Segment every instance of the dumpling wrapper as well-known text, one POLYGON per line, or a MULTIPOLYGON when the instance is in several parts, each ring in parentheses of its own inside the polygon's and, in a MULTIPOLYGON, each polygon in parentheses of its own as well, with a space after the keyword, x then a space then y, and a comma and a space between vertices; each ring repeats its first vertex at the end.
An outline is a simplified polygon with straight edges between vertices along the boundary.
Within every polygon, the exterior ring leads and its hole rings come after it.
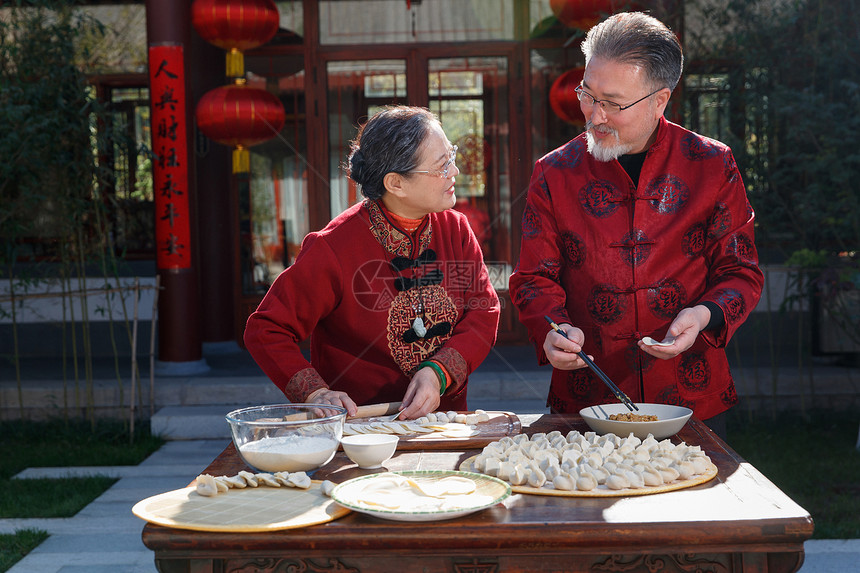
POLYGON ((476 491, 477 486, 473 480, 456 476, 450 476, 437 481, 414 479, 396 474, 381 474, 376 478, 370 481, 357 495, 356 500, 363 505, 380 507, 390 510, 395 510, 403 508, 429 510, 447 507, 452 498, 471 494, 476 491))
POLYGON ((473 493, 477 488, 476 483, 470 479, 457 476, 451 476, 438 480, 430 481, 409 479, 409 484, 422 493, 430 497, 442 497, 450 495, 467 495, 473 493))

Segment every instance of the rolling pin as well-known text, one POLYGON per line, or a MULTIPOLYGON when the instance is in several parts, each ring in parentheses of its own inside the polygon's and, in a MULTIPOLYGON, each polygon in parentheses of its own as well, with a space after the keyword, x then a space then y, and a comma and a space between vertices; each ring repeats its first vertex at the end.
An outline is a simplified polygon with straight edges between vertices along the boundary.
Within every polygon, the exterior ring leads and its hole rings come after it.
MULTIPOLYGON (((400 411, 402 402, 390 402, 388 403, 383 403, 358 406, 357 411, 355 416, 349 418, 358 418, 382 416, 395 414, 400 411)), ((296 421, 313 419, 310 413, 303 412, 282 417, 282 421, 296 421)), ((276 421, 279 419, 262 419, 258 421, 276 421)))
POLYGON ((383 403, 358 406, 356 414, 353 418, 382 416, 395 414, 399 412, 403 402, 390 402, 388 403, 383 403))

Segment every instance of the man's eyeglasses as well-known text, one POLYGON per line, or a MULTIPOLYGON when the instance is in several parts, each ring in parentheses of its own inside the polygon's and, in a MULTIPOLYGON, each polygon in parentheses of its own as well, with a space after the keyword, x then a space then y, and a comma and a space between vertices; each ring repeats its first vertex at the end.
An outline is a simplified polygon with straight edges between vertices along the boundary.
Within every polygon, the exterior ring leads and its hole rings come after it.
POLYGON ((458 146, 454 145, 447 160, 441 170, 415 170, 407 172, 409 173, 424 173, 433 176, 437 176, 442 179, 447 179, 451 167, 455 165, 456 158, 456 154, 458 150, 458 146))
POLYGON ((607 115, 611 115, 625 110, 659 92, 663 87, 656 90, 634 102, 624 106, 608 100, 599 100, 584 90, 581 85, 573 90, 577 93, 579 101, 587 106, 591 107, 598 103, 607 115))

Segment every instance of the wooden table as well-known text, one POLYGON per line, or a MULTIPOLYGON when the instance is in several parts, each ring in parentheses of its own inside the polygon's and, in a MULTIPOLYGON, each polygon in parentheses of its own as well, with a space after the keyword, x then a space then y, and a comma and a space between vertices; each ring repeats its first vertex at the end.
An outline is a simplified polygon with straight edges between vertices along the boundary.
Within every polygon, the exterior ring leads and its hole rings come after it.
MULTIPOLYGON (((142 541, 155 552, 155 562, 160 572, 367 572, 371 571, 485 573, 506 571, 675 572, 795 572, 803 562, 803 542, 813 534, 812 517, 698 421, 693 418, 673 440, 701 445, 719 469, 717 477, 704 485, 662 494, 614 498, 577 498, 515 494, 494 507, 455 520, 419 523, 391 521, 357 513, 320 525, 271 533, 206 533, 146 524, 142 541)), ((477 451, 401 451, 386 465, 391 471, 414 469, 453 469, 477 451)), ((525 433, 588 429, 578 416, 520 415, 525 433)), ((312 477, 340 482, 369 472, 356 468, 341 452, 312 477)), ((202 473, 233 475, 245 467, 231 443, 202 473)))

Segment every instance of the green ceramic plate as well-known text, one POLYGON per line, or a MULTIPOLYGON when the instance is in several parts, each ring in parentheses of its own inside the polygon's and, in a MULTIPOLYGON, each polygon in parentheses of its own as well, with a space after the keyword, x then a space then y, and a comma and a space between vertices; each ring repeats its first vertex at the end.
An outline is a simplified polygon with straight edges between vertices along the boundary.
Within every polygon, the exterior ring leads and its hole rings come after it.
POLYGON ((340 484, 333 489, 331 497, 339 504, 354 511, 385 519, 401 521, 431 521, 451 519, 470 514, 498 504, 511 494, 511 487, 505 482, 494 477, 471 472, 455 471, 414 470, 382 473, 359 477, 340 484), (437 498, 406 494, 400 507, 394 508, 365 503, 361 498, 366 497, 368 489, 381 484, 383 480, 391 480, 393 475, 413 480, 420 484, 428 484, 428 489, 438 485, 445 478, 456 477, 468 479, 475 483, 475 491, 466 495, 446 495, 439 507, 427 507, 436 503, 437 498))

